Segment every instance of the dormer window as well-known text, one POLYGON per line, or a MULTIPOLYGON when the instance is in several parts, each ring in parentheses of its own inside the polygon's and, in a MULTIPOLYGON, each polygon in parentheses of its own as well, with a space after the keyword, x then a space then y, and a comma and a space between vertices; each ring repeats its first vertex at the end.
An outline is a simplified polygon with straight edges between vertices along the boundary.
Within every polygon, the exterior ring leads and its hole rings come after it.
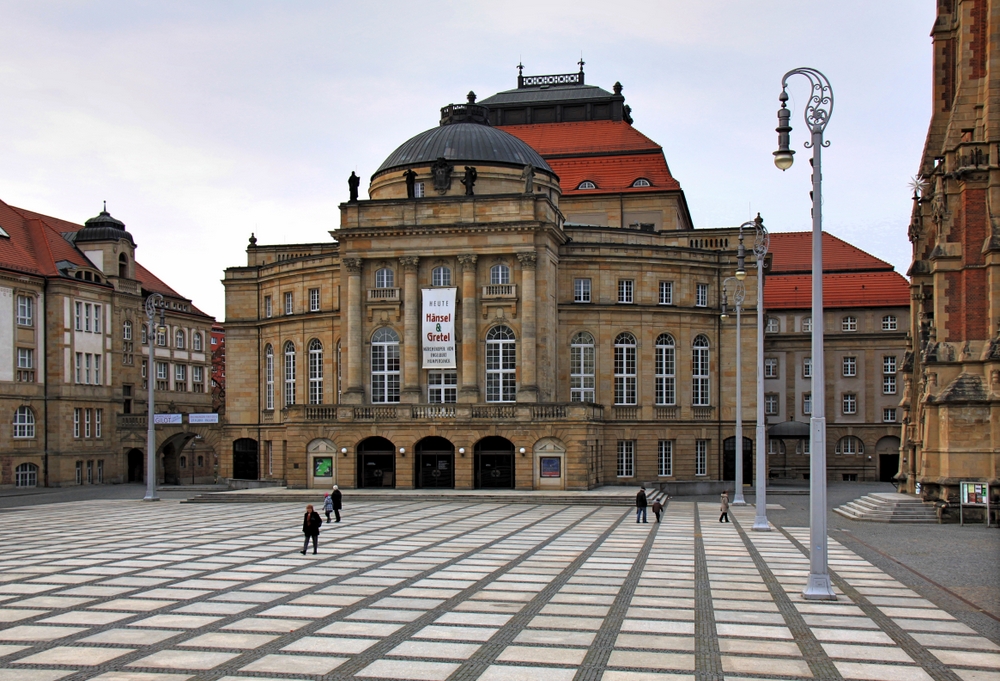
POLYGON ((651 187, 651 184, 649 180, 644 178, 638 178, 633 182, 631 186, 635 188, 651 187))
POLYGON ((597 189, 597 185, 592 181, 588 180, 583 180, 577 187, 578 190, 590 190, 597 189))
POLYGON ((127 258, 125 254, 120 254, 119 258, 118 269, 118 278, 127 278, 127 273, 128 263, 127 258))

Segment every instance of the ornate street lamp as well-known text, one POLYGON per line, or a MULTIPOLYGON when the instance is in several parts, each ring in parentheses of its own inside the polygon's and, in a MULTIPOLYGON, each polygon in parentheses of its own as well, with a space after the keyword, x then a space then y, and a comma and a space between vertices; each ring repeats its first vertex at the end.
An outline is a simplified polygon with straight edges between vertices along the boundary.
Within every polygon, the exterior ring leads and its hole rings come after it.
POLYGON ((789 149, 791 128, 789 124, 790 114, 786 107, 788 78, 793 75, 803 75, 810 81, 811 91, 804 112, 805 122, 811 133, 811 139, 805 146, 812 149, 812 260, 812 381, 811 385, 812 411, 810 422, 810 451, 811 455, 810 476, 810 575, 803 595, 806 599, 821 600, 836 600, 828 571, 828 544, 827 531, 825 381, 823 349, 823 280, 821 197, 821 149, 830 143, 823 140, 823 133, 832 113, 834 102, 832 89, 828 80, 821 72, 811 68, 796 68, 783 75, 777 126, 779 149, 773 153, 775 165, 784 171, 792 165, 794 151, 789 149))
POLYGON ((148 399, 147 416, 147 489, 144 501, 158 501, 156 494, 156 471, 154 405, 155 339, 159 330, 165 326, 163 303, 164 299, 160 293, 151 293, 145 301, 145 309, 148 320, 147 335, 149 352, 146 371, 148 399), (154 320, 159 306, 159 325, 154 326, 154 320))
POLYGON ((743 229, 754 229, 754 240, 753 251, 757 267, 757 356, 756 379, 756 491, 755 496, 756 512, 753 530, 770 531, 766 513, 766 488, 767 478, 765 428, 763 367, 764 330, 763 298, 763 267, 769 244, 769 236, 759 212, 755 219, 744 223, 740 226, 737 269, 735 275, 737 279, 742 280, 746 278, 744 237, 743 229))
POLYGON ((739 275, 735 277, 728 277, 723 282, 721 319, 725 319, 729 316, 727 291, 729 284, 733 285, 734 304, 736 315, 736 407, 734 452, 735 470, 735 491, 732 505, 746 505, 743 495, 743 447, 742 424, 742 371, 741 348, 741 315, 745 298, 745 286, 739 275))

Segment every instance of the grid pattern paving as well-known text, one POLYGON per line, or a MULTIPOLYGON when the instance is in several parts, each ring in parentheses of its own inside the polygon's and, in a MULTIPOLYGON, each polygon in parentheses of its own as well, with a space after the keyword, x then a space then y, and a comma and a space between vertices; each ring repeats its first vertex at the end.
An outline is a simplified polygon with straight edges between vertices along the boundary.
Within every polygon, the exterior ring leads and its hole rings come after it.
POLYGON ((281 504, 184 505, 170 502, 96 501, 31 508, 0 514, 0 674, 2 681, 103 680, 161 681, 263 679, 391 679, 496 681, 818 679, 889 681, 1000 681, 1000 647, 831 539, 830 561, 838 602, 807 602, 799 595, 808 570, 808 528, 777 528, 771 533, 746 532, 754 517, 752 508, 732 508, 733 524, 718 524, 717 505, 671 501, 661 523, 637 524, 628 508, 422 501, 354 504, 341 524, 324 525, 319 555, 301 555, 300 506, 281 504))

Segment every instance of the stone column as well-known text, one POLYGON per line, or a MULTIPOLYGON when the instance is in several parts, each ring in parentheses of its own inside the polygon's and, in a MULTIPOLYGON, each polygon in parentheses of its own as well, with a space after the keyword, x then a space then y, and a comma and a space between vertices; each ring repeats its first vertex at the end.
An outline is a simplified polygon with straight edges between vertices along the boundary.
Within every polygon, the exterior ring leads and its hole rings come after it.
POLYGON ((348 287, 346 323, 347 368, 346 377, 346 387, 341 395, 344 404, 361 404, 364 400, 364 391, 362 375, 363 365, 362 316, 362 258, 342 258, 342 265, 348 273, 348 287))
POLYGON ((459 402, 472 403, 478 402, 479 397, 477 355, 478 341, 476 312, 477 304, 476 287, 477 255, 471 254, 457 256, 462 272, 462 383, 459 395, 459 402))
POLYGON ((535 292, 536 252, 516 253, 522 268, 521 293, 520 297, 522 320, 521 329, 522 333, 519 388, 517 394, 517 402, 538 402, 538 391, 536 377, 536 296, 535 292))
POLYGON ((418 356, 420 329, 420 300, 418 284, 418 269, 419 257, 412 256, 398 258, 404 273, 403 305, 404 309, 404 333, 402 378, 403 384, 401 398, 402 403, 419 403, 421 399, 419 381, 419 361, 418 356))

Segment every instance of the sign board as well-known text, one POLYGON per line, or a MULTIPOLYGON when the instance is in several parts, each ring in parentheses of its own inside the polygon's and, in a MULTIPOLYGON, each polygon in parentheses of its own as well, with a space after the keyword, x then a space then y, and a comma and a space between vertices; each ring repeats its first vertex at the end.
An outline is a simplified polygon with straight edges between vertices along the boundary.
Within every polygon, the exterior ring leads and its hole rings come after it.
POLYGON ((422 290, 422 335, 423 369, 456 369, 455 329, 456 288, 432 288, 422 290))
POLYGON ((191 424, 215 424, 219 423, 218 413, 194 413, 189 414, 188 421, 191 424))
POLYGON ((155 425, 175 425, 182 424, 183 414, 165 414, 154 414, 153 421, 155 425))
POLYGON ((960 524, 964 524, 964 509, 966 506, 977 507, 985 507, 986 526, 990 528, 990 486, 987 482, 962 481, 960 484, 960 496, 959 500, 960 510, 960 524))
POLYGON ((557 478, 561 477, 561 457, 540 457, 540 477, 545 478, 557 478))
POLYGON ((332 457, 315 457, 313 460, 313 477, 332 477, 333 473, 333 464, 332 457))

